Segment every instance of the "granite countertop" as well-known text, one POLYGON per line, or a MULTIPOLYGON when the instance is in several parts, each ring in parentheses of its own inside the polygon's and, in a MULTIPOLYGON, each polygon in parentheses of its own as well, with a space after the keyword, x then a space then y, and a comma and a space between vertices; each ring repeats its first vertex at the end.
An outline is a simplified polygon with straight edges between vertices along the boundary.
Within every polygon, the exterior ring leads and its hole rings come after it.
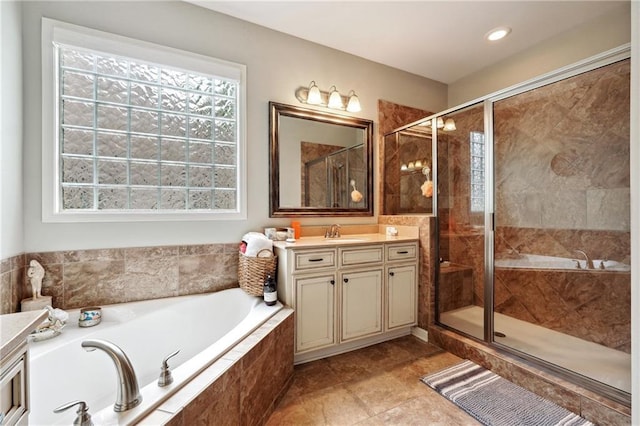
POLYGON ((37 311, 31 311, 0 315, 0 358, 3 358, 9 354, 26 339, 29 333, 35 329, 39 324, 47 318, 48 314, 46 310, 39 310, 37 311))
POLYGON ((388 236, 384 234, 346 234, 338 238, 310 237, 301 237, 294 242, 276 241, 273 243, 274 247, 285 249, 328 247, 341 246, 364 245, 374 243, 395 243, 419 241, 416 236, 401 235, 395 236, 388 236))

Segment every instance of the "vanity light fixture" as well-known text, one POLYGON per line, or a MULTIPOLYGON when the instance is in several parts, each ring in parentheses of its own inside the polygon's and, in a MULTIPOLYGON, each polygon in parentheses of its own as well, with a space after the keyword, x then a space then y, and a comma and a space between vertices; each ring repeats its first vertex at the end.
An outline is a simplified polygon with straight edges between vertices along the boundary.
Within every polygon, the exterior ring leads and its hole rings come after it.
MULTIPOLYGON (((436 121, 436 125, 438 129, 442 129, 444 131, 452 131, 456 130, 456 125, 454 119, 450 118, 438 117, 436 121)), ((427 120, 418 124, 420 126, 431 127, 431 120, 427 120)))
POLYGON ((485 39, 491 42, 500 40, 506 37, 511 32, 511 28, 507 27, 498 27, 491 30, 487 33, 485 35, 485 39))
POLYGON ((335 85, 330 87, 329 92, 321 91, 316 84, 315 81, 311 81, 308 87, 300 87, 296 90, 295 95, 299 102, 312 105, 318 105, 333 109, 345 110, 349 112, 357 112, 361 111, 361 108, 359 100, 354 90, 351 90, 347 96, 344 96, 339 93, 335 85))

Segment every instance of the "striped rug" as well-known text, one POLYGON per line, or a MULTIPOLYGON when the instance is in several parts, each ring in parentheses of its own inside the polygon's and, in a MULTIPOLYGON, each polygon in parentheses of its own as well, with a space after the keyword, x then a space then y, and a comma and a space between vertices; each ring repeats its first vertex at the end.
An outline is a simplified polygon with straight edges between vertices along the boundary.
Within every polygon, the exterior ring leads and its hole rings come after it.
POLYGON ((423 382, 454 403, 481 423, 488 426, 527 426, 564 425, 569 426, 594 424, 581 417, 497 375, 471 361, 467 360, 436 373, 428 375, 422 378, 423 382))

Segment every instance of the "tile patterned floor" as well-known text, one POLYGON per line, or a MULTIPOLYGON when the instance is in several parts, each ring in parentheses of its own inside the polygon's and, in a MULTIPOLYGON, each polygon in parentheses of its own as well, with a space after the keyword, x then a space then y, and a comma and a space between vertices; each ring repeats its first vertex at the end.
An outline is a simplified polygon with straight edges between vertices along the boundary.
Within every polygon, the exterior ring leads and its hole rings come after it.
POLYGON ((419 381, 422 376, 443 369, 462 360, 458 357, 435 346, 421 341, 412 336, 406 336, 352 352, 296 366, 292 385, 267 423, 268 426, 295 425, 479 425, 476 421, 438 394, 419 381))

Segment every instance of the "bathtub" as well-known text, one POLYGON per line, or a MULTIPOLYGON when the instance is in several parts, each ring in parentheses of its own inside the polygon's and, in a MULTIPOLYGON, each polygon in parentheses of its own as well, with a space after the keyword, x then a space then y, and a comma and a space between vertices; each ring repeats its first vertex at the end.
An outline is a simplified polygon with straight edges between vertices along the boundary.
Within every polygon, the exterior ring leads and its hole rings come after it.
POLYGON ((29 343, 30 359, 30 425, 71 425, 75 417, 75 408, 60 414, 54 414, 53 409, 69 401, 82 400, 87 402, 94 424, 134 424, 143 418, 279 311, 283 305, 266 306, 261 298, 248 295, 238 288, 210 294, 187 296, 103 306, 103 320, 99 325, 89 328, 78 328, 79 309, 69 311, 70 317, 61 335, 49 340, 29 343), (84 339, 104 339, 112 342, 124 350, 134 367, 143 399, 141 405, 122 413, 114 413, 113 406, 116 396, 117 377, 115 365, 103 351, 86 352, 80 345, 84 339), (156 385, 163 357, 179 349, 180 353, 168 361, 175 381, 168 386, 161 388, 156 385))
MULTIPOLYGON (((520 254, 518 258, 513 258, 501 259, 498 257, 495 261, 495 267, 523 269, 541 269, 564 270, 578 270, 576 261, 580 263, 580 270, 585 270, 586 264, 586 260, 580 260, 576 258, 567 258, 529 254, 520 254)), ((593 262, 595 269, 589 269, 590 272, 604 272, 608 271, 623 272, 630 272, 630 266, 620 262, 608 260, 595 259, 593 262), (599 268, 602 262, 604 262, 604 269, 599 268)))

